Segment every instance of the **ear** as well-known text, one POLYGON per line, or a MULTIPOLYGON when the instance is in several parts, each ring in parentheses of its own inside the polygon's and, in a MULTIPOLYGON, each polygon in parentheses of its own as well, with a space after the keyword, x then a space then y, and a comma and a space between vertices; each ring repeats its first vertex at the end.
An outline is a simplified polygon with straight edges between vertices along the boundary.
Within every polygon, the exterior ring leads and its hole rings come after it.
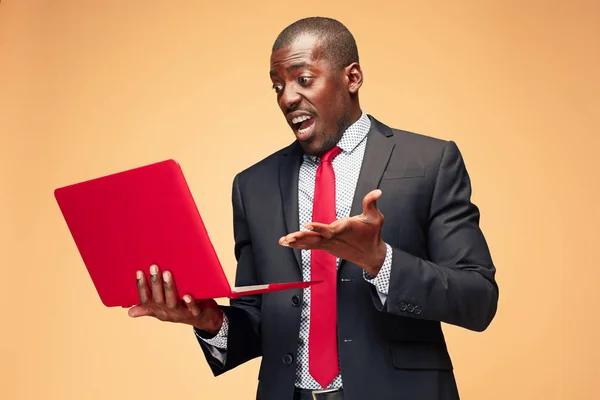
POLYGON ((349 93, 353 95, 358 93, 358 91, 362 85, 363 81, 363 74, 360 65, 356 62, 355 62, 344 68, 344 74, 347 80, 349 93))

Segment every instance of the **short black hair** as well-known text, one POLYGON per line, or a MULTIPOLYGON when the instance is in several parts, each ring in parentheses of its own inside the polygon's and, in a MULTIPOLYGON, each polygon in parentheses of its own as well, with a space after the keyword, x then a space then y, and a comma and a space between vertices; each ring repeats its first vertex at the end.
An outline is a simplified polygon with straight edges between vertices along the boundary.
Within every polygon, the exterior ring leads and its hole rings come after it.
POLYGON ((278 36, 272 48, 272 52, 291 45, 299 36, 306 34, 316 37, 321 43, 323 55, 336 68, 342 68, 359 61, 358 51, 355 39, 349 30, 340 22, 332 18, 320 17, 309 17, 297 21, 286 27, 278 36))

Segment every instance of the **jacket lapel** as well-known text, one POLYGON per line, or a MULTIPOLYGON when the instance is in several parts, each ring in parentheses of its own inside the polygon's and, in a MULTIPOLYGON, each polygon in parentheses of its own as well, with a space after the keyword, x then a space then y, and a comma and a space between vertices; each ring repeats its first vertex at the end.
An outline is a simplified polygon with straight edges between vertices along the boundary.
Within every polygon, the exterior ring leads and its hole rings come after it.
MULTIPOLYGON (((371 122, 371 127, 368 134, 366 147, 351 208, 350 217, 358 215, 363 212, 362 203, 363 199, 369 192, 378 188, 382 177, 394 149, 394 143, 388 138, 394 135, 392 130, 369 115, 371 122)), ((340 269, 345 264, 345 260, 341 260, 340 265, 340 269)))
MULTIPOLYGON (((371 122, 371 127, 368 135, 366 148, 351 208, 350 217, 362 213, 362 201, 365 195, 378 187, 395 145, 388 138, 393 135, 391 129, 370 116, 371 122)), ((302 151, 299 143, 295 142, 286 148, 281 157, 279 167, 279 183, 283 208, 286 232, 291 233, 299 230, 298 185, 299 171, 302 160, 302 151)), ((297 249, 292 249, 299 267, 301 267, 301 251, 297 249)), ((342 259, 340 267, 346 262, 342 259)))
MULTIPOLYGON (((291 233, 299 230, 298 185, 299 171, 302 160, 302 152, 299 143, 295 142, 284 151, 280 160, 279 169, 279 184, 283 208, 286 233, 291 233)), ((301 253, 300 249, 292 249, 299 267, 301 267, 301 253)))
POLYGON ((388 139, 393 133, 390 128, 384 125, 369 115, 372 123, 368 135, 366 147, 352 204, 350 216, 354 216, 362 213, 362 200, 369 192, 378 188, 382 176, 388 163, 394 147, 393 142, 388 139))

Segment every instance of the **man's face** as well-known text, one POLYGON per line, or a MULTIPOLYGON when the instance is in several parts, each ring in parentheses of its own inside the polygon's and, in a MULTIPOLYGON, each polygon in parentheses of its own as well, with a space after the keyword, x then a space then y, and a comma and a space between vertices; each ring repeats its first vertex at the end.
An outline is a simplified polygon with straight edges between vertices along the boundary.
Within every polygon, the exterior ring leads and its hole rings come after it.
POLYGON ((288 47, 282 48, 272 53, 270 74, 273 86, 277 94, 277 101, 296 137, 306 154, 319 155, 333 147, 337 143, 344 131, 349 125, 350 115, 350 95, 343 68, 334 68, 320 53, 320 46, 318 40, 312 36, 301 35, 288 47))

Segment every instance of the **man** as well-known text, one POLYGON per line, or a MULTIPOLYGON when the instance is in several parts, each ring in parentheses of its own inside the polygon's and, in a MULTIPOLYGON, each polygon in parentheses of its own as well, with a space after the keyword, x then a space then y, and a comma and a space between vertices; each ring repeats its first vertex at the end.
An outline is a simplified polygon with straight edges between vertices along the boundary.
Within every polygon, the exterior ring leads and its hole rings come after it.
POLYGON ((270 74, 278 103, 296 137, 295 142, 237 175, 233 184, 235 254, 238 261, 236 280, 238 286, 301 280, 322 281, 309 288, 243 297, 232 301, 230 307, 220 307, 213 301, 196 301, 186 294, 183 298, 186 305, 180 304, 173 277, 167 272, 161 275, 157 266, 151 266, 149 286, 142 271, 137 272, 141 304, 129 310, 132 317, 150 315, 162 320, 191 324, 215 376, 219 375, 251 359, 262 356, 257 396, 261 400, 304 399, 458 399, 458 393, 440 322, 453 324, 477 331, 484 331, 496 313, 498 294, 494 267, 480 227, 478 208, 470 202, 470 180, 456 144, 390 128, 361 111, 358 95, 363 79, 356 44, 350 32, 340 22, 325 18, 307 18, 290 25, 279 35, 272 49, 270 74))

